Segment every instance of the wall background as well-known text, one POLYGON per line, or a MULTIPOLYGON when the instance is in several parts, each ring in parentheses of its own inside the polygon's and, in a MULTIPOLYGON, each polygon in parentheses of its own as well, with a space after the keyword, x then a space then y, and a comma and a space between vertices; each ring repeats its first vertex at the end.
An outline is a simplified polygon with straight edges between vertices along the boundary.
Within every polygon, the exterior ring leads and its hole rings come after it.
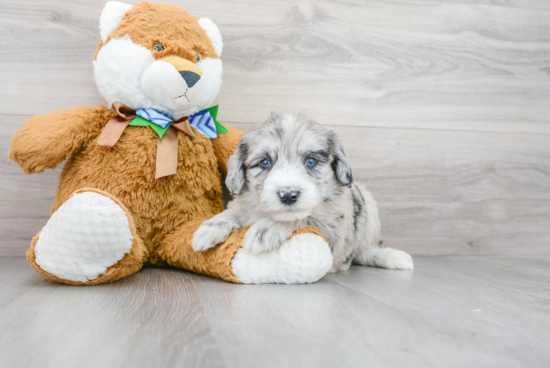
MULTIPOLYGON (((487 254, 518 255, 548 254, 550 250, 550 2, 542 0, 370 1, 347 0, 339 1, 164 0, 182 6, 195 16, 208 16, 217 23, 224 37, 224 82, 220 99, 220 121, 247 130, 274 110, 304 109, 320 122, 335 127, 351 154, 355 179, 367 185, 379 202, 386 244, 416 254, 487 254)), ((94 85, 91 61, 99 40, 97 23, 104 1, 76 0, 0 0, 0 256, 23 256, 33 236, 47 223, 61 168, 27 177, 16 164, 6 159, 12 134, 32 115, 79 106, 104 103, 94 85)))

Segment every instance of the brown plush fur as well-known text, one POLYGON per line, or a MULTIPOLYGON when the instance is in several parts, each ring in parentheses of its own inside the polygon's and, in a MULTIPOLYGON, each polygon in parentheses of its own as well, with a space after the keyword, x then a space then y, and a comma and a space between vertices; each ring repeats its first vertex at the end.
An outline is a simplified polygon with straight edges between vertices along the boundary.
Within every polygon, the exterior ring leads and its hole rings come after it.
MULTIPOLYGON (((29 119, 14 135, 8 156, 17 162, 28 175, 52 169, 68 158, 59 180, 59 185, 52 214, 76 192, 93 191, 109 197, 123 208, 128 217, 134 241, 131 251, 96 279, 88 282, 74 282, 60 279, 44 271, 36 264, 34 249, 40 233, 33 240, 27 256, 32 267, 47 279, 77 285, 90 285, 114 281, 138 271, 146 263, 157 265, 171 265, 235 282, 239 282, 232 272, 231 260, 240 247, 246 230, 237 231, 222 245, 205 253, 195 253, 191 246, 191 236, 203 220, 223 211, 221 175, 226 173, 226 163, 240 139, 242 132, 229 127, 230 132, 211 140, 196 131, 196 139, 178 131, 178 163, 176 175, 155 179, 156 155, 158 136, 150 127, 128 126, 114 147, 107 148, 97 145, 97 138, 109 120, 116 114, 105 106, 85 106, 79 108, 54 112, 29 119)), ((165 45, 170 53, 195 61, 197 51, 203 57, 218 57, 207 35, 194 18, 181 8, 169 5, 142 3, 134 5, 104 43, 115 37, 129 34, 133 41, 151 50, 157 42, 165 45)), ((159 52, 152 50, 154 58, 164 57, 168 51, 159 52)))
POLYGON ((91 139, 92 135, 97 135, 104 123, 114 116, 114 112, 102 106, 85 106, 74 109, 54 112, 48 114, 32 117, 17 131, 13 138, 8 155, 9 159, 18 162, 26 174, 42 172, 46 169, 53 169, 71 155, 81 149, 83 145, 91 139))

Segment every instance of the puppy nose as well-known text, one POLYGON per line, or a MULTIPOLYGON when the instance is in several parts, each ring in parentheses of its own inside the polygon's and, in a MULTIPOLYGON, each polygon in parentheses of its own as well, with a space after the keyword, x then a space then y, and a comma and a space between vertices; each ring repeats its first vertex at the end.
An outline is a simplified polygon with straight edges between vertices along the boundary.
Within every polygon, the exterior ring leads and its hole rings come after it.
POLYGON ((278 193, 279 195, 280 201, 285 204, 289 205, 297 201, 298 198, 300 194, 300 192, 296 190, 285 189, 281 189, 278 193))
POLYGON ((179 71, 179 73, 186 82, 189 88, 191 88, 199 81, 201 77, 196 73, 189 71, 183 70, 185 71, 179 71))

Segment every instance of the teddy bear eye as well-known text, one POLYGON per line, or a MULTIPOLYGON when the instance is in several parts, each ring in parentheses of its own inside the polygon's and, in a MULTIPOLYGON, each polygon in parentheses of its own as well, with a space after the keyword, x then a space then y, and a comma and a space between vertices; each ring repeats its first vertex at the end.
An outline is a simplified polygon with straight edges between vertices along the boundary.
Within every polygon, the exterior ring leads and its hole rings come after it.
POLYGON ((201 61, 201 57, 199 53, 196 53, 196 61, 197 63, 201 61))
POLYGON ((155 44, 153 48, 155 49, 153 50, 160 51, 158 52, 165 50, 165 46, 161 44, 155 44))

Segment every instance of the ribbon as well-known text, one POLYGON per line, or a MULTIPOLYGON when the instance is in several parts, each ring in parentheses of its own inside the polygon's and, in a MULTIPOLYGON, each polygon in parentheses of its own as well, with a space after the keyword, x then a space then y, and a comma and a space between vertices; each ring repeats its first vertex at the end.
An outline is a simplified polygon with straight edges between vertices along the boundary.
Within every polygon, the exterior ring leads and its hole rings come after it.
MULTIPOLYGON (((155 179, 175 174, 177 170, 178 144, 178 136, 177 131, 181 131, 193 138, 197 137, 191 128, 188 117, 184 117, 168 126, 163 136, 159 134, 159 141, 157 145, 157 153, 155 179)), ((110 119, 98 138, 97 143, 101 146, 111 148, 117 143, 126 127, 138 116, 135 110, 119 102, 113 102, 112 107, 117 115, 110 119)))

